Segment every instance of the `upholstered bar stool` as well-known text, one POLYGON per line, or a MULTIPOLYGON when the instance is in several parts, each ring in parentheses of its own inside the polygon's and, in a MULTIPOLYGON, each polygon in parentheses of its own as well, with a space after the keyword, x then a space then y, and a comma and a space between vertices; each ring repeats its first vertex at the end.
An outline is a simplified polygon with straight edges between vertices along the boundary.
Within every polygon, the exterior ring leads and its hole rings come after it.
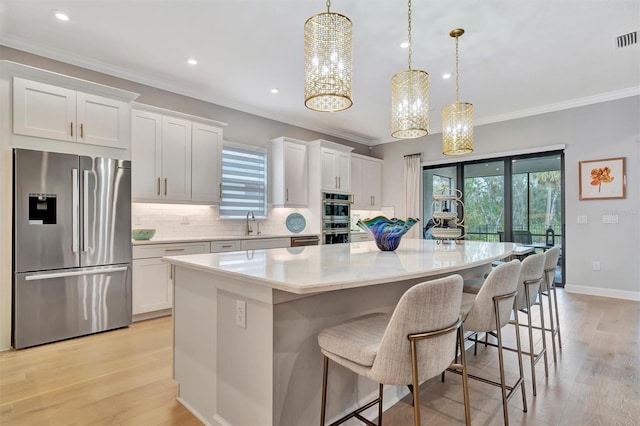
MULTIPOLYGON (((559 319, 559 313, 555 282, 555 269, 556 269, 560 254, 560 248, 555 246, 545 252, 544 277, 541 294, 547 297, 549 310, 549 317, 550 323, 549 328, 545 331, 551 331, 551 336, 554 362, 557 362, 555 337, 557 336, 559 349, 562 349, 559 319), (553 303, 555 310, 555 319, 554 316, 554 309, 552 309, 551 292, 553 292, 553 303)), ((540 327, 544 328, 543 323, 540 327)))
POLYGON ((520 261, 513 260, 509 262, 499 265, 492 270, 484 281, 477 294, 463 292, 461 312, 464 330, 472 333, 477 347, 477 333, 495 333, 497 340, 500 382, 470 374, 469 377, 501 388, 504 424, 508 426, 508 402, 520 387, 523 405, 523 412, 527 410, 519 327, 515 310, 515 299, 517 292, 518 279, 521 266, 520 261), (511 312, 514 312, 519 376, 516 382, 512 385, 507 385, 505 377, 502 337, 501 329, 510 323, 511 312))
POLYGON ((379 397, 373 400, 331 424, 338 425, 354 417, 370 425, 375 424, 360 414, 368 408, 378 405, 378 425, 382 424, 383 385, 412 385, 415 426, 420 425, 419 383, 436 376, 450 366, 461 371, 463 378, 463 390, 466 424, 470 425, 468 394, 464 350, 460 364, 452 364, 453 354, 457 350, 456 345, 464 340, 459 314, 462 292, 462 279, 459 274, 415 285, 404 293, 392 314, 369 314, 323 330, 318 336, 318 342, 324 357, 321 416, 321 426, 325 425, 326 402, 329 359, 360 375, 379 383, 379 397))
POLYGON ((516 314, 521 311, 527 315, 527 324, 521 324, 528 328, 529 348, 528 352, 522 351, 522 353, 529 356, 531 365, 532 384, 533 396, 537 395, 535 364, 543 357, 544 359, 545 376, 548 376, 548 361, 546 349, 546 338, 544 328, 544 312, 542 303, 538 303, 539 307, 541 326, 542 349, 536 354, 533 335, 534 326, 532 322, 531 309, 536 304, 539 297, 541 298, 541 284, 543 278, 546 253, 539 253, 527 257, 522 261, 518 281, 516 300, 516 314))

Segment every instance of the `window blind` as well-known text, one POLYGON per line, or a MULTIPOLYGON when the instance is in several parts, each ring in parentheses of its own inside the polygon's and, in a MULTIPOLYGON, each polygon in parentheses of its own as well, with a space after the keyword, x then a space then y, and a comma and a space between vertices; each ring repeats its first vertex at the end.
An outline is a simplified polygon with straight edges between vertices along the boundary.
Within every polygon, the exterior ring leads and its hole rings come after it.
POLYGON ((266 189, 267 185, 266 178, 266 152, 262 150, 236 146, 224 145, 222 152, 222 182, 220 208, 220 218, 246 218, 248 212, 252 212, 256 218, 266 218, 267 208, 266 189))

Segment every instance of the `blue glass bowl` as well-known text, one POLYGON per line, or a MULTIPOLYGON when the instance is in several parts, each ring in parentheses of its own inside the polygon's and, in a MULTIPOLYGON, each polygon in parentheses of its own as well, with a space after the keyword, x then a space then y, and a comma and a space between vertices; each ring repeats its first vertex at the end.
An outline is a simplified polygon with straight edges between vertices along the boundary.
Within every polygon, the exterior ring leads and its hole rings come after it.
POLYGON ((383 251, 394 251, 398 246, 403 235, 413 227, 420 219, 409 218, 405 221, 395 218, 389 219, 383 216, 377 216, 377 217, 360 220, 357 221, 356 225, 371 235, 374 239, 379 249, 383 251))

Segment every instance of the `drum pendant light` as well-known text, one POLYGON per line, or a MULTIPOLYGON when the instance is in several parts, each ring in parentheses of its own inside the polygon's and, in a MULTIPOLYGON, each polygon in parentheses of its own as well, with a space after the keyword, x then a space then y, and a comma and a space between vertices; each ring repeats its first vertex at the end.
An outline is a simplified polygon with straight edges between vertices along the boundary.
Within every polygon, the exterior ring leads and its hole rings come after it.
POLYGON ((473 104, 459 101, 459 59, 458 40, 464 33, 464 29, 455 29, 450 32, 450 36, 455 38, 456 42, 456 101, 442 109, 442 152, 446 155, 461 155, 473 152, 473 104))
POLYGON ((392 78, 392 103, 391 108, 392 118, 392 137, 400 139, 408 139, 421 137, 427 135, 429 131, 429 102, 428 98, 429 84, 429 76, 427 72, 422 70, 415 70, 411 68, 412 51, 411 30, 411 0, 408 0, 408 70, 397 73, 392 78))
POLYGON ((352 43, 352 21, 344 15, 330 12, 330 0, 326 0, 327 12, 314 15, 305 22, 304 29, 305 63, 305 106, 311 110, 331 112, 345 110, 352 106, 352 58, 353 54, 352 43))

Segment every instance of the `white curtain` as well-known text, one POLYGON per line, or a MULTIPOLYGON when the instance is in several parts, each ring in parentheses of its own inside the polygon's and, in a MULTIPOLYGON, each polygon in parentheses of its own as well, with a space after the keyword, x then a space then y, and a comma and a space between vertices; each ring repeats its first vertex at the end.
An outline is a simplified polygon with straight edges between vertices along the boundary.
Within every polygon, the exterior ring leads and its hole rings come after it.
MULTIPOLYGON (((410 217, 414 218, 418 218, 422 221, 420 210, 420 184, 421 180, 420 159, 420 154, 412 154, 404 157, 404 186, 405 190, 404 194, 405 216, 405 220, 410 217)), ((405 238, 422 238, 422 234, 421 230, 424 225, 421 221, 405 234, 405 238)))

